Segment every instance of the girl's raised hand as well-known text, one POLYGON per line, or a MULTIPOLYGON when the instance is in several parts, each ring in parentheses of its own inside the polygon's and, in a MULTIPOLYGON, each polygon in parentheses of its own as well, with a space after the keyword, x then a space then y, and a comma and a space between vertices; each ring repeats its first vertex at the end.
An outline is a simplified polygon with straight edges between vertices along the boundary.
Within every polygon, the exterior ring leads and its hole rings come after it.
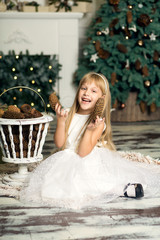
POLYGON ((103 119, 98 116, 97 116, 95 121, 90 122, 87 127, 88 130, 93 130, 97 128, 98 128, 98 127, 103 125, 104 127, 104 123, 105 119, 104 117, 103 119))
POLYGON ((55 107, 55 111, 56 113, 57 119, 63 119, 65 121, 68 115, 68 111, 67 111, 64 109, 62 107, 58 102, 55 107))

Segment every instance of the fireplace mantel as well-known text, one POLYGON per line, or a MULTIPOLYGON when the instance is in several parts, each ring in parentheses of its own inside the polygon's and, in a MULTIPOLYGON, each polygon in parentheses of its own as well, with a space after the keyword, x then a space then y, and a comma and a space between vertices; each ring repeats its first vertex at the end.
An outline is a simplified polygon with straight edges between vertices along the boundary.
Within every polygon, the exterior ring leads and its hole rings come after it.
POLYGON ((78 13, 68 12, 62 13, 48 12, 37 12, 33 13, 25 12, 5 12, 0 14, 0 50, 7 54, 9 50, 14 50, 17 54, 21 51, 25 53, 28 49, 30 54, 39 54, 43 52, 43 54, 58 54, 59 63, 62 64, 62 69, 60 72, 60 78, 59 85, 58 89, 60 97, 61 104, 65 107, 70 107, 73 102, 73 99, 75 95, 75 91, 74 87, 72 83, 73 79, 73 75, 77 67, 78 58, 78 54, 79 28, 78 30, 79 23, 79 19, 83 17, 83 13, 78 13))

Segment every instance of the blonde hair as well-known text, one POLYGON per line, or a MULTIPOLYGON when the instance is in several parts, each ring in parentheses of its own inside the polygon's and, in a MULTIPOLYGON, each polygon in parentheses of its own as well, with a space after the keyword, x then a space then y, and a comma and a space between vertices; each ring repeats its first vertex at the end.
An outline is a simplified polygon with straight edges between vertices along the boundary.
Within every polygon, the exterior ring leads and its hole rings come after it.
MULTIPOLYGON (((105 97, 104 98, 105 101, 104 102, 103 117, 105 117, 105 121, 106 127, 99 141, 100 142, 101 142, 103 146, 111 150, 115 150, 115 147, 113 142, 112 141, 112 133, 110 117, 111 100, 111 96, 109 86, 109 84, 105 76, 101 74, 98 74, 94 72, 89 72, 82 78, 79 84, 75 98, 72 106, 69 112, 68 117, 66 121, 65 138, 65 142, 62 148, 63 149, 65 149, 67 138, 69 128, 74 115, 78 110, 79 108, 78 96, 82 85, 87 82, 87 83, 91 83, 93 82, 101 89, 102 93, 105 97), (106 82, 106 83, 104 82, 105 80, 106 82)), ((91 119, 89 117, 84 126, 83 129, 87 126, 91 119)), ((83 133, 79 141, 80 142, 83 136, 83 133)))

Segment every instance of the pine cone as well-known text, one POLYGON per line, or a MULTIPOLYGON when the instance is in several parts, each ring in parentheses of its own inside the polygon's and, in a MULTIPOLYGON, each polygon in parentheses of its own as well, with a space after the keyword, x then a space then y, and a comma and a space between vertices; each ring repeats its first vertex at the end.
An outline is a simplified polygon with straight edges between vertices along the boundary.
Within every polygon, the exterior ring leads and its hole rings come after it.
POLYGON ((30 113, 32 109, 30 105, 28 104, 23 104, 20 108, 22 112, 26 113, 30 113))
POLYGON ((8 107, 8 111, 10 111, 20 113, 20 109, 17 107, 13 105, 11 105, 8 107))
POLYGON ((114 71, 111 75, 111 83, 113 87, 116 81, 117 77, 117 76, 115 72, 114 71))
POLYGON ((118 44, 117 47, 118 50, 123 53, 127 53, 128 51, 126 47, 122 44, 118 44))
POLYGON ((132 13, 133 12, 129 11, 127 13, 127 22, 130 23, 132 22, 132 13))
POLYGON ((4 110, 2 109, 0 109, 0 117, 1 119, 4 113, 4 110))
POLYGON ((149 76, 148 66, 147 68, 146 64, 142 69, 142 72, 144 76, 149 76))
POLYGON ((7 110, 8 111, 5 111, 2 117, 4 118, 11 119, 24 119, 24 114, 20 112, 18 113, 19 112, 15 112, 7 110))
POLYGON ((104 108, 104 98, 99 98, 96 103, 95 106, 94 110, 91 115, 91 121, 95 121, 97 116, 102 117, 104 108))
POLYGON ((55 111, 55 107, 58 102, 60 105, 61 105, 59 101, 58 97, 57 97, 55 92, 54 91, 51 95, 50 93, 49 100, 50 104, 52 109, 55 111))

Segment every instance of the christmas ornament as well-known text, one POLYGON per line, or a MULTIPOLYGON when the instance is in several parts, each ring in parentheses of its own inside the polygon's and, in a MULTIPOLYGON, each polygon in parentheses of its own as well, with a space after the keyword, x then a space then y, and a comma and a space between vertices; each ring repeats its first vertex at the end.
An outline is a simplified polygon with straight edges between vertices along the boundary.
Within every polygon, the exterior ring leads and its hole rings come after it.
POLYGON ((132 12, 131 11, 127 11, 127 22, 130 24, 132 21, 132 12))
POLYGON ((159 59, 159 55, 158 51, 154 51, 153 61, 154 59, 154 61, 158 61, 159 59))
POLYGON ((117 47, 118 50, 123 53, 127 53, 128 51, 126 47, 122 44, 118 44, 117 47))
POLYGON ((136 32, 137 32, 136 25, 132 25, 134 26, 128 28, 128 29, 133 31, 136 32))
POLYGON ((96 54, 98 53, 96 53, 92 55, 90 59, 90 61, 93 61, 95 63, 97 59, 99 59, 98 55, 96 54))
POLYGON ((157 34, 156 36, 153 32, 151 35, 149 35, 151 41, 155 41, 157 36, 157 34))
POLYGON ((156 111, 156 104, 153 102, 150 106, 150 110, 152 113, 156 111))
POLYGON ((140 70, 141 68, 141 62, 138 60, 136 60, 135 64, 135 68, 136 70, 140 70))
POLYGON ((139 105, 140 107, 141 112, 144 113, 146 110, 146 103, 143 101, 141 101, 139 105))
POLYGON ((120 0, 109 0, 109 3, 113 5, 118 5, 120 0))
POLYGON ((110 28, 112 28, 116 26, 116 24, 120 21, 118 20, 120 19, 117 18, 113 19, 109 25, 110 28))
POLYGON ((124 109, 126 107, 125 103, 122 103, 120 106, 121 109, 124 109))
POLYGON ((141 3, 139 4, 138 5, 139 8, 143 8, 143 4, 141 3))
POLYGON ((110 53, 106 50, 102 49, 100 46, 100 41, 96 41, 95 47, 97 52, 98 52, 98 56, 103 59, 107 59, 110 55, 110 53))
POLYGON ((145 86, 146 87, 150 87, 151 84, 149 80, 147 80, 144 82, 145 86))
POLYGON ((106 35, 110 34, 109 33, 109 28, 108 27, 104 30, 102 30, 102 33, 106 35))
POLYGON ((132 9, 134 7, 132 5, 128 5, 128 9, 132 9))
POLYGON ((114 71, 111 75, 111 82, 112 86, 114 86, 116 82, 117 76, 115 72, 114 71))
POLYGON ((129 59, 127 59, 126 62, 125 68, 128 69, 130 69, 129 59))
POLYGON ((57 97, 55 92, 54 92, 50 94, 49 97, 49 102, 51 107, 55 112, 55 107, 57 103, 61 105, 59 101, 58 97, 57 97))
POLYGON ((149 76, 148 67, 146 65, 142 68, 142 72, 144 76, 149 76))
POLYGON ((144 27, 148 26, 150 23, 150 17, 146 14, 141 14, 139 18, 138 17, 137 22, 139 26, 144 27))
POLYGON ((95 107, 90 117, 91 121, 91 122, 96 120, 96 118, 97 116, 101 118, 103 116, 104 106, 104 98, 99 98, 96 103, 95 106, 95 107))
POLYGON ((97 31, 97 35, 99 36, 103 34, 102 33, 101 31, 97 31))
POLYGON ((142 40, 138 40, 138 44, 139 46, 143 46, 143 41, 142 40))

